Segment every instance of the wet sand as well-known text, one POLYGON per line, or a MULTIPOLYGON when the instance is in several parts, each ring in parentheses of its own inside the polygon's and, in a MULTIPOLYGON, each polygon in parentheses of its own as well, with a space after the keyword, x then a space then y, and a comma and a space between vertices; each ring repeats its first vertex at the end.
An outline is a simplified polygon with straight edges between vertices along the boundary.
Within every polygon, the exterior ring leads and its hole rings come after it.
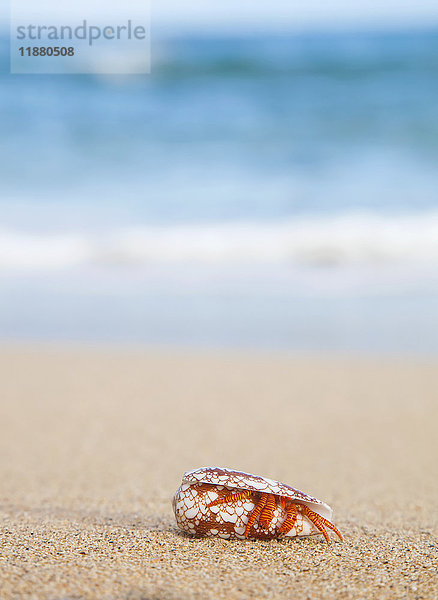
POLYGON ((275 598, 436 599, 438 595, 438 440, 438 360, 275 356, 257 354, 164 352, 138 349, 28 347, 12 346, 0 348, 0 502, 1 516, 0 595, 2 599, 34 598, 43 600, 104 599, 275 598), (323 499, 334 508, 334 520, 346 541, 326 544, 321 537, 265 542, 192 539, 177 531, 170 502, 185 470, 207 465, 226 466, 278 479, 323 499))

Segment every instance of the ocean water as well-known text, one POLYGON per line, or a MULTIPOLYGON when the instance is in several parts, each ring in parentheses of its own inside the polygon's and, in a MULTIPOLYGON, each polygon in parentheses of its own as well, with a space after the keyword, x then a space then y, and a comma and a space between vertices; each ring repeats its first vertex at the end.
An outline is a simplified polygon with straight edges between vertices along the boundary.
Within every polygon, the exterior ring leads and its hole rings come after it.
POLYGON ((86 340, 208 346, 277 348, 308 351, 437 353, 438 345, 438 31, 313 33, 305 34, 165 37, 156 32, 152 50, 151 76, 13 76, 8 73, 8 40, 4 34, 0 39, 0 339, 86 340))

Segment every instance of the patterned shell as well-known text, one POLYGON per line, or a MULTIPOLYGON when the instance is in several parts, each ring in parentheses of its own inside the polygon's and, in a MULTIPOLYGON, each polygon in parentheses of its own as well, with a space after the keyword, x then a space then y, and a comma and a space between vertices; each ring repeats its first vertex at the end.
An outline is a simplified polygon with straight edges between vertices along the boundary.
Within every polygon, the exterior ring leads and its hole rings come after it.
POLYGON ((184 473, 182 482, 173 499, 173 506, 177 523, 180 528, 189 534, 204 536, 219 536, 227 539, 234 538, 243 539, 247 537, 263 539, 279 538, 281 526, 288 517, 287 506, 296 502, 300 509, 295 517, 294 526, 283 534, 290 537, 318 534, 322 532, 304 514, 305 506, 324 519, 330 521, 333 510, 325 503, 285 484, 271 479, 225 468, 213 467, 204 467, 184 473), (248 534, 248 523, 259 499, 264 496, 271 498, 273 506, 270 515, 270 524, 263 527, 255 520, 248 534), (226 500, 233 494, 233 502, 226 500))

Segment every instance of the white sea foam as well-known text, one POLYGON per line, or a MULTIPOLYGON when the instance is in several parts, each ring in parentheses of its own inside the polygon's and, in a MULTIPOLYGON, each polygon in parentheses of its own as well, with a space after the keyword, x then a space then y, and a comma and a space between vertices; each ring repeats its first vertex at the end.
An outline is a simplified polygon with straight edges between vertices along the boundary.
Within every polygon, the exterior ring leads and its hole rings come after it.
POLYGON ((62 269, 79 265, 102 264, 106 265, 167 263, 242 264, 283 264, 293 266, 314 266, 373 265, 385 263, 438 265, 438 211, 432 212, 395 216, 385 216, 373 214, 350 214, 327 217, 303 217, 274 222, 248 222, 163 226, 142 226, 109 231, 104 233, 34 234, 0 229, 0 269, 62 269))

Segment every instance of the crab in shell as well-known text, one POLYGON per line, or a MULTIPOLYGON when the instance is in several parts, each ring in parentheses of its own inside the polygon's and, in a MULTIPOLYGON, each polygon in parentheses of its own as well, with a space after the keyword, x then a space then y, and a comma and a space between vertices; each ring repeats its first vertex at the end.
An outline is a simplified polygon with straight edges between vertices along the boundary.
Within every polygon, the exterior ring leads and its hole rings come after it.
POLYGON ((342 535, 331 522, 332 509, 325 503, 285 484, 267 478, 225 468, 215 468, 204 467, 184 473, 182 482, 173 499, 173 508, 178 526, 186 533, 197 536, 218 536, 225 539, 276 539, 287 536, 294 537, 321 534, 329 541, 327 529, 331 530, 343 541, 342 535))

